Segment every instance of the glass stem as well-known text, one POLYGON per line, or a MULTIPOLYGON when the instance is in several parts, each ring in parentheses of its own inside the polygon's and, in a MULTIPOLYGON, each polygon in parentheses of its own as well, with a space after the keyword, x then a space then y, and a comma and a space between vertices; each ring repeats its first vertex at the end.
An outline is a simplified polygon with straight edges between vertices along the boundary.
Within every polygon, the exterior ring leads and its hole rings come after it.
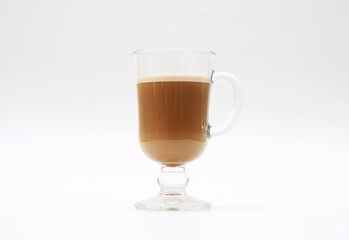
POLYGON ((160 194, 164 196, 176 196, 185 195, 186 193, 185 188, 189 182, 189 178, 187 173, 186 172, 184 167, 173 167, 162 166, 161 171, 158 177, 158 183, 161 189, 160 194))

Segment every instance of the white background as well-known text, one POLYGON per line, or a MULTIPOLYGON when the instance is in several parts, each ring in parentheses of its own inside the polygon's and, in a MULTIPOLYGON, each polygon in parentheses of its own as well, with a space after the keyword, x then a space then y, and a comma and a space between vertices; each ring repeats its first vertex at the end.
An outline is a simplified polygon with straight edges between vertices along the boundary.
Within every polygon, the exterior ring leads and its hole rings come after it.
MULTIPOLYGON (((119 1, 111 0, 90 1, 73 0, 0 0, 0 239, 250 239, 349 239, 349 153, 349 59, 348 0, 311 0, 276 1, 236 0, 119 1), (156 183, 159 166, 144 156, 138 144, 137 100, 135 80, 135 65, 130 53, 135 49, 164 47, 208 49, 217 52, 215 70, 233 72, 240 78, 245 90, 245 104, 239 120, 233 129, 223 136, 211 139, 203 155, 187 167, 191 181, 187 189, 191 194, 211 202, 214 206, 210 212, 152 212, 136 211, 133 206, 134 202, 154 195, 158 190, 156 183)), ((223 120, 229 107, 231 90, 224 85, 217 85, 212 90, 210 117, 213 126, 223 120)))

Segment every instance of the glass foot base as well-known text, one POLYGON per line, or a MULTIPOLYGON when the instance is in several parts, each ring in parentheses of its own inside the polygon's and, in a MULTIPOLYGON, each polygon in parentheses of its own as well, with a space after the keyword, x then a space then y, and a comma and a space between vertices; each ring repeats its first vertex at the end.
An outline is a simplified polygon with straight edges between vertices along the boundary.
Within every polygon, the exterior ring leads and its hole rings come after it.
POLYGON ((172 195, 165 195, 159 194, 151 198, 136 203, 135 206, 138 209, 149 210, 172 211, 187 211, 206 210, 210 209, 211 205, 210 203, 197 199, 187 195, 187 194, 171 196, 172 195))

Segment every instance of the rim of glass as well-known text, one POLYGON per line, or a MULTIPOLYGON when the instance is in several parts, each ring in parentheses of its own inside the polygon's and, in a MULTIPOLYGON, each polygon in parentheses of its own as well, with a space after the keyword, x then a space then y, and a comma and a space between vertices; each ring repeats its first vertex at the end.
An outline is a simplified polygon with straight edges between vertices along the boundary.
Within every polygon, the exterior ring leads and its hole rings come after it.
POLYGON ((164 53, 172 53, 176 54, 183 53, 190 53, 203 54, 216 55, 216 53, 212 51, 207 50, 195 49, 177 48, 156 48, 152 49, 145 49, 137 50, 132 52, 132 55, 145 54, 164 53))

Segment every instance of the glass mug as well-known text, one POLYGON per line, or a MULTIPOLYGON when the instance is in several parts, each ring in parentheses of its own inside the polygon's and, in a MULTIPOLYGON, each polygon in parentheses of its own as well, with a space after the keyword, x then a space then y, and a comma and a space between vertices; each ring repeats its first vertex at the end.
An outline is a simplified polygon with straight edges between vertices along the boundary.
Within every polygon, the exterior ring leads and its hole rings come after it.
POLYGON ((135 208, 153 210, 193 210, 210 209, 210 204, 192 197, 186 193, 185 189, 189 179, 185 171, 184 165, 198 157, 205 149, 208 139, 225 131, 233 125, 237 118, 243 102, 243 95, 240 82, 233 74, 222 72, 214 72, 213 68, 215 53, 210 51, 187 49, 146 49, 133 52, 137 65, 137 82, 139 117, 139 132, 140 144, 143 151, 149 158, 161 164, 161 172, 158 178, 158 183, 161 189, 159 194, 154 197, 136 203, 135 208), (233 87, 234 92, 233 96, 234 101, 227 119, 219 126, 211 126, 208 122, 208 114, 210 90, 212 84, 219 81, 225 81, 233 87))

